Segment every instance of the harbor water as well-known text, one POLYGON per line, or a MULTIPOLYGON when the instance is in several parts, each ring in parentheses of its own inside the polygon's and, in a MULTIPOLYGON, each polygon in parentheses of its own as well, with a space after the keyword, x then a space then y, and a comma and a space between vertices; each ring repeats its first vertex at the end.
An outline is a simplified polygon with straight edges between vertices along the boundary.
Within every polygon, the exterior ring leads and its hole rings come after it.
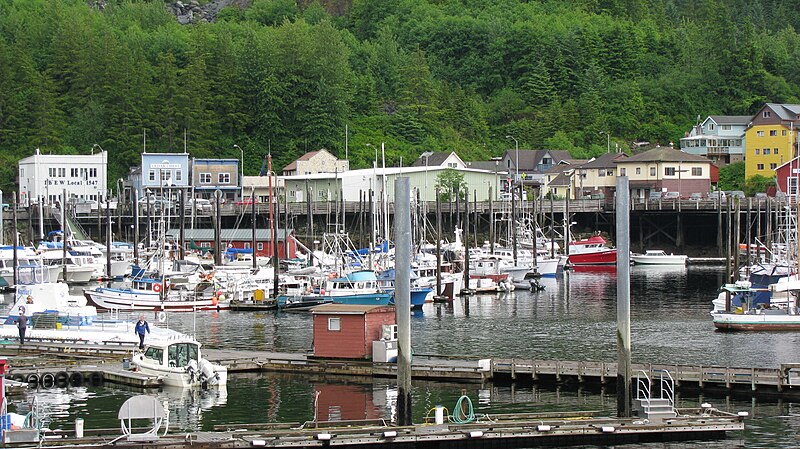
MULTIPOLYGON (((598 271, 570 272, 557 279, 543 279, 545 291, 475 296, 448 304, 427 304, 412 316, 412 344, 415 353, 510 358, 616 361, 615 271, 604 269, 598 271)), ((708 313, 724 274, 718 267, 633 267, 631 273, 633 362, 678 364, 770 367, 799 361, 797 354, 800 333, 716 333, 708 313)), ((170 408, 170 429, 209 430, 216 424, 233 424, 348 419, 393 418, 396 390, 392 379, 378 379, 283 375, 264 373, 232 374, 224 391, 165 390, 156 393, 170 408)), ((581 410, 600 410, 615 414, 616 396, 597 387, 581 389, 573 385, 559 388, 530 385, 440 383, 415 381, 412 388, 414 422, 420 422, 438 404, 451 409, 462 393, 471 398, 477 414, 581 410)), ((311 317, 308 313, 239 312, 168 313, 166 326, 195 336, 207 347, 247 350, 308 351, 312 346, 311 317)), ((800 422, 800 402, 719 396, 712 397, 684 394, 678 396, 677 407, 695 407, 704 401, 729 412, 747 411, 752 415, 744 432, 731 434, 727 440, 702 444, 711 447, 798 447, 800 422)), ((72 428, 76 418, 83 418, 86 428, 118 428, 117 411, 126 398, 139 392, 109 385, 97 388, 43 389, 29 392, 27 399, 10 403, 11 411, 27 412, 34 396, 49 428, 72 428)), ((695 447, 697 443, 669 444, 671 448, 695 447)))

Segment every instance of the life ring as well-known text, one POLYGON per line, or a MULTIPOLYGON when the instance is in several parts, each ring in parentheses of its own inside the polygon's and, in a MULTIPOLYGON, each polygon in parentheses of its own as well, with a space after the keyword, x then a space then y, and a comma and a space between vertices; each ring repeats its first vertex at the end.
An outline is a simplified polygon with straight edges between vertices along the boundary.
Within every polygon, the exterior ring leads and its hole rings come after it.
POLYGON ((26 381, 30 384, 34 384, 38 385, 40 380, 40 376, 36 373, 31 373, 26 377, 26 381))
POLYGON ((69 374, 65 371, 62 371, 55 374, 55 385, 59 387, 66 387, 68 383, 69 378, 69 374))
POLYGON ((80 372, 72 372, 69 376, 69 385, 75 387, 82 386, 84 382, 84 377, 82 373, 80 372))
POLYGON ((159 322, 162 323, 166 322, 167 316, 165 312, 163 310, 159 312, 157 316, 159 322))
POLYGON ((55 384, 55 375, 51 373, 46 373, 44 374, 43 374, 40 381, 42 386, 45 388, 52 388, 55 384))
POLYGON ((11 379, 18 382, 25 382, 25 376, 24 376, 20 374, 16 374, 12 376, 11 379))
POLYGON ((95 371, 96 372, 92 372, 89 376, 89 383, 93 386, 98 386, 102 385, 103 381, 103 377, 102 373, 95 371))
POLYGON ((162 287, 160 283, 155 283, 157 284, 153 284, 152 290, 157 293, 160 293, 162 289, 162 287))

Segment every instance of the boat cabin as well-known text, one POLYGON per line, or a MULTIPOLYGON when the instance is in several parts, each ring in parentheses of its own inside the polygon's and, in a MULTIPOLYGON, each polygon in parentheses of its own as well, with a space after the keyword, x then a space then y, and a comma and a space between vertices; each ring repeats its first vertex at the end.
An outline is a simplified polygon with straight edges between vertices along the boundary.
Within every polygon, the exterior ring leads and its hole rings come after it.
POLYGON ((149 359, 153 363, 163 366, 172 368, 189 366, 192 361, 195 367, 199 362, 200 353, 199 349, 200 345, 196 342, 183 340, 170 343, 165 346, 161 344, 147 345, 143 355, 145 359, 149 359))

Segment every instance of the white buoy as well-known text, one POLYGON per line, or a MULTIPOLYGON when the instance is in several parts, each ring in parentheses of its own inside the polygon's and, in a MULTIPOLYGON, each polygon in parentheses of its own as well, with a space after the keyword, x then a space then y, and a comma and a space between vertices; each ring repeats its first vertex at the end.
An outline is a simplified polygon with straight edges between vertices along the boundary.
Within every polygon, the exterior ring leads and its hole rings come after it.
POLYGON ((438 404, 435 408, 435 424, 440 425, 444 424, 444 407, 438 404))
POLYGON ((75 434, 76 438, 83 438, 84 436, 84 419, 82 418, 76 418, 75 421, 75 434))

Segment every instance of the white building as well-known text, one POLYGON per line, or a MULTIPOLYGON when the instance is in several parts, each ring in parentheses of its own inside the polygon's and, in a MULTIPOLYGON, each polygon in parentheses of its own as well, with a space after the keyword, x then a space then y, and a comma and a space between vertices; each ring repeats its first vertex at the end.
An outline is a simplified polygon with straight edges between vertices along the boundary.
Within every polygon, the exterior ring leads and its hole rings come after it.
POLYGON ((19 205, 28 206, 39 199, 46 199, 46 203, 52 203, 61 199, 62 194, 66 190, 68 198, 73 198, 98 201, 107 196, 107 152, 103 151, 90 155, 51 155, 41 154, 38 148, 35 154, 19 161, 18 165, 19 205))

